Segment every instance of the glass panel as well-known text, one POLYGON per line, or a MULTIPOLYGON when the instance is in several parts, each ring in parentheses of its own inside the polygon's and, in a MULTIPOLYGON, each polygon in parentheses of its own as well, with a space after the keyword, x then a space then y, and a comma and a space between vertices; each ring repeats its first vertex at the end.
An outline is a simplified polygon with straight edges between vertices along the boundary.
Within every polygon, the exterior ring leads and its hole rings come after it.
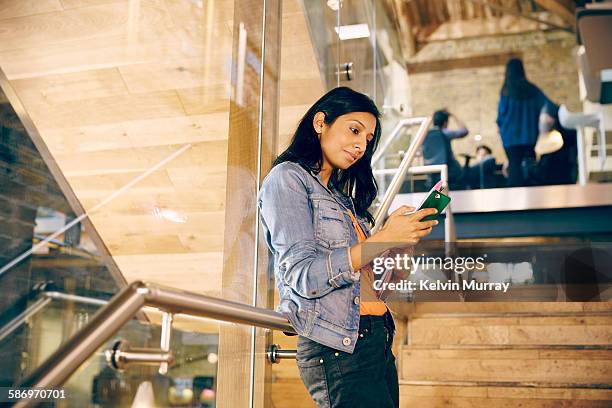
MULTIPOLYGON (((310 37, 324 82, 322 92, 338 86, 347 86, 371 96, 383 114, 381 119, 383 134, 380 146, 384 145, 399 121, 411 116, 410 84, 399 40, 399 34, 393 21, 392 10, 381 2, 370 0, 333 1, 301 2, 307 20, 310 37)), ((415 130, 402 129, 383 153, 382 159, 374 165, 379 169, 397 168, 401 159, 401 152, 407 151, 415 130)), ((384 193, 392 175, 378 174, 379 199, 384 193)), ((283 75, 291 76, 291 67, 283 68, 283 75)), ((305 104, 311 104, 321 94, 317 94, 316 98, 304 99, 305 104)), ((283 41, 291 41, 291 31, 283 37, 283 41)), ((281 129, 281 138, 284 132, 290 133, 293 129, 281 129)), ((281 147, 287 144, 287 140, 282 140, 281 147)), ((417 157, 415 164, 422 164, 417 157)), ((292 27, 297 22, 291 19, 292 27)), ((305 66, 302 76, 308 71, 305 66)), ((281 95, 284 88, 281 81, 281 95)), ((310 93, 304 89, 303 94, 310 93)))
POLYGON ((2 366, 0 373, 0 386, 12 385, 37 366, 86 321, 97 306, 76 306, 71 302, 55 300, 54 295, 87 296, 93 301, 109 299, 124 282, 106 266, 101 252, 95 243, 95 232, 77 216, 15 112, 4 92, 0 90, 0 292, 0 359, 2 366))
MULTIPOLYGON (((134 319, 83 365, 66 383, 64 387, 67 397, 66 407, 163 407, 174 406, 211 408, 216 406, 216 394, 219 338, 217 332, 203 332, 186 328, 176 328, 172 330, 171 347, 174 361, 166 374, 159 374, 159 364, 144 365, 130 364, 122 371, 114 370, 107 362, 104 352, 112 348, 116 341, 120 340, 128 342, 130 348, 159 348, 160 327, 152 324, 144 324, 134 319)), ((194 321, 184 320, 182 326, 193 325, 194 321)), ((215 322, 208 325, 216 326, 215 322)))
POLYGON ((372 0, 347 0, 342 2, 340 10, 339 26, 334 28, 339 39, 339 77, 340 85, 348 86, 369 96, 378 103, 378 92, 380 88, 376 82, 378 62, 376 56, 376 28, 373 16, 372 0))
MULTIPOLYGON (((48 153, 47 159, 62 173, 93 227, 74 225, 37 248, 19 279, 1 281, 3 293, 16 286, 14 299, 5 300, 7 309, 19 301, 19 306, 10 316, 1 309, 5 323, 35 301, 26 297, 37 276, 52 277, 66 292, 106 299, 119 289, 95 252, 94 242, 103 242, 124 281, 143 280, 249 304, 253 303, 257 173, 260 120, 261 74, 268 75, 270 70, 262 65, 263 12, 260 1, 90 1, 70 0, 18 10, 10 7, 0 20, 0 32, 16 34, 0 42, 20 45, 10 58, 1 58, 0 67, 22 110, 48 153), (41 27, 33 36, 18 34, 14 27, 41 27), (100 241, 86 239, 95 227, 100 241)), ((15 183, 9 177, 22 177, 26 186, 36 182, 40 191, 26 188, 8 196, 10 216, 25 218, 1 229, 0 238, 8 231, 9 251, 3 252, 0 268, 54 231, 68 224, 77 216, 60 193, 47 169, 26 172, 26 164, 44 165, 39 157, 22 148, 25 159, 19 162, 4 161, 3 183, 15 183)), ((6 347, 13 358, 5 384, 11 384, 21 375, 32 370, 79 326, 73 321, 87 318, 96 308, 54 300, 29 326, 21 341, 15 333, 6 347), (36 350, 36 359, 25 365, 15 350, 36 350)), ((222 350, 230 356, 224 366, 226 395, 250 392, 251 373, 249 368, 251 332, 243 328, 224 337, 234 342, 222 350)), ((219 337, 219 327, 212 326, 207 334, 219 337)), ((11 150, 1 151, 0 158, 10 160, 11 150)), ((274 12, 266 17, 267 24, 274 23, 274 12)), ((1 185, 0 198, 8 191, 1 185)))
MULTIPOLYGON (((331 89, 339 85, 338 65, 340 60, 341 46, 339 37, 335 29, 339 24, 341 15, 340 10, 341 0, 336 1, 314 1, 310 2, 302 1, 300 6, 297 1, 293 2, 290 1, 283 5, 286 18, 290 20, 292 24, 298 24, 297 28, 303 30, 304 28, 300 18, 296 18, 295 14, 300 17, 305 17, 309 36, 308 40, 313 44, 316 59, 325 89, 331 89)), ((283 43, 292 42, 293 33, 284 30, 283 43)), ((287 67, 283 70, 286 74, 291 68, 287 67)))

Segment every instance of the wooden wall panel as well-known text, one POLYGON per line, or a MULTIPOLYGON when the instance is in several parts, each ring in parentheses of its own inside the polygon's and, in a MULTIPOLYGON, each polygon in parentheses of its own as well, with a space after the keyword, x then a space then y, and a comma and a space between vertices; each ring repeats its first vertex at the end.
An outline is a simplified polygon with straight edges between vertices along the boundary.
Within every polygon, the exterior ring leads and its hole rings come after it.
POLYGON ((227 144, 229 125, 229 74, 231 55, 233 1, 218 0, 204 3, 202 8, 193 2, 157 0, 126 1, 60 0, 54 1, 4 1, 0 7, 0 65, 63 174, 86 210, 93 208, 162 160, 189 143, 186 151, 92 214, 90 218, 128 281, 141 279, 216 295, 221 293, 220 277, 222 273, 227 144), (174 217, 164 217, 164 211, 175 211, 174 217))

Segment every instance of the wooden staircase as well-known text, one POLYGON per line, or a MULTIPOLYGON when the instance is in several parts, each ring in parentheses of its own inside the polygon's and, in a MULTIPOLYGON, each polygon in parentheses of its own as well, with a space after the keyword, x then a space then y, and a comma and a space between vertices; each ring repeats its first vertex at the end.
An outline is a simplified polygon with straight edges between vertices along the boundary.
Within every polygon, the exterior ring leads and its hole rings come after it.
POLYGON ((408 319, 406 334, 398 359, 398 372, 400 379, 400 402, 403 407, 612 407, 612 303, 545 303, 517 302, 512 303, 423 303, 414 305, 408 319))

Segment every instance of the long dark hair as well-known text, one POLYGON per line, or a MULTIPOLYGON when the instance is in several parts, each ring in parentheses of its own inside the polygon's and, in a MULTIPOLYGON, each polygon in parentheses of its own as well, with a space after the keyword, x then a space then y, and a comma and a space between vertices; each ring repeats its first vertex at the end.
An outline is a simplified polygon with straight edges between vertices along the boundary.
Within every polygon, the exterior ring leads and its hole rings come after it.
POLYGON ((355 163, 346 170, 334 169, 330 178, 330 182, 336 189, 353 198, 357 214, 368 219, 372 224, 374 220, 368 210, 377 195, 377 186, 371 167, 371 158, 378 145, 381 136, 380 113, 374 102, 367 96, 346 87, 337 87, 328 92, 312 105, 302 118, 299 123, 289 146, 274 162, 273 167, 288 160, 299 164, 307 170, 312 172, 319 173, 323 163, 323 156, 321 146, 313 125, 314 116, 318 112, 324 113, 325 117, 324 122, 328 125, 332 125, 339 116, 354 112, 364 112, 373 114, 377 120, 373 138, 367 145, 364 155, 355 163))
POLYGON ((533 84, 527 80, 522 60, 518 58, 513 58, 507 61, 504 82, 501 91, 501 95, 517 99, 528 99, 536 96, 539 89, 533 84))

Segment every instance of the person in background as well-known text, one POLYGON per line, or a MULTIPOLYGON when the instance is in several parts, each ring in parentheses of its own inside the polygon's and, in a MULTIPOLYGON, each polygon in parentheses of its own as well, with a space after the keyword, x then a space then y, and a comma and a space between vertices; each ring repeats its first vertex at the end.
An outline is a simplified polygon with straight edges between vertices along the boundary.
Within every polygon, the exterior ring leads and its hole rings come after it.
MULTIPOLYGON (((452 150, 451 141, 454 139, 462 138, 468 135, 469 131, 463 122, 458 118, 446 110, 442 109, 435 112, 433 116, 433 126, 428 132, 423 143, 423 155, 425 165, 433 165, 446 164, 448 168, 449 188, 452 190, 465 189, 465 182, 462 167, 456 159, 452 150), (449 120, 452 116, 456 125, 455 129, 448 129, 449 120)), ((427 189, 431 188, 441 177, 437 174, 430 174, 428 176, 427 189)))
POLYGON ((537 142, 539 117, 542 107, 548 102, 548 98, 538 87, 527 80, 522 60, 514 58, 509 60, 506 66, 504 83, 501 89, 496 122, 498 126, 502 141, 508 160, 508 187, 530 185, 529 181, 525 176, 523 169, 535 161, 535 154, 534 147, 537 142))
POLYGON ((539 130, 541 137, 552 131, 556 131, 560 133, 562 140, 562 145, 558 150, 542 155, 534 169, 533 177, 539 185, 575 184, 577 179, 577 142, 576 131, 572 129, 567 129, 560 125, 558 113, 560 106, 550 101, 544 105, 541 111, 539 125, 539 130))
POLYGON ((464 167, 465 179, 470 188, 474 189, 483 188, 490 188, 495 186, 495 173, 497 165, 491 149, 485 145, 479 145, 476 149, 476 158, 475 163, 470 164, 471 156, 465 154, 466 160, 464 167))

